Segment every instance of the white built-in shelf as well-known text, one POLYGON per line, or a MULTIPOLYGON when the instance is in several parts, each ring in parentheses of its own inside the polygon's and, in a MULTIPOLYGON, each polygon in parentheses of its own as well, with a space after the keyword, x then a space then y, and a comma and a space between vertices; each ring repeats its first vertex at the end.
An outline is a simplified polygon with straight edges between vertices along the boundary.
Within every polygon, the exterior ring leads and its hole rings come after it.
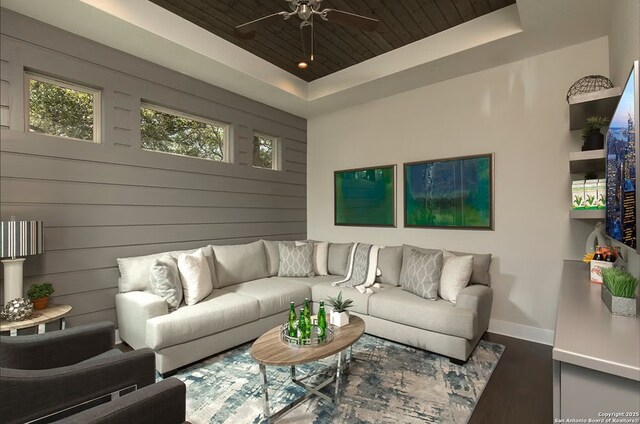
POLYGON ((572 174, 580 174, 590 172, 604 172, 606 163, 606 153, 604 149, 574 152, 570 152, 569 156, 570 172, 572 174))
POLYGON ((605 209, 600 209, 598 210, 570 210, 570 219, 584 219, 601 220, 605 220, 605 209))
POLYGON ((611 117, 615 111, 617 105, 622 92, 621 87, 616 87, 594 92, 576 95, 569 98, 570 112, 570 130, 575 130, 585 128, 587 118, 594 116, 598 116, 611 117))

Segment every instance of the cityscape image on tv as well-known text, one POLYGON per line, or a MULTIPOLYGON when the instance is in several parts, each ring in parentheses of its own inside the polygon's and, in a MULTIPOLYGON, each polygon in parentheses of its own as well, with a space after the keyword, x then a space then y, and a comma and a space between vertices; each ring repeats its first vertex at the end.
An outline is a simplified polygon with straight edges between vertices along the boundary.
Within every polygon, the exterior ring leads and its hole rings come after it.
POLYGON ((630 247, 635 249, 637 241, 636 228, 636 219, 637 215, 636 206, 637 187, 636 172, 636 124, 634 120, 634 91, 635 71, 632 71, 623 92, 607 133, 607 159, 606 180, 607 184, 606 215, 606 233, 614 239, 630 247))

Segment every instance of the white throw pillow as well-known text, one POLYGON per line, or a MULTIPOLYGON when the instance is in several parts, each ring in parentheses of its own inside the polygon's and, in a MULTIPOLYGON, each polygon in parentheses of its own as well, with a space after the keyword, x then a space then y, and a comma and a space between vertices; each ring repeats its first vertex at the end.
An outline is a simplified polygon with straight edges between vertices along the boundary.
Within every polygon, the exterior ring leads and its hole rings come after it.
POLYGON ((180 274, 183 288, 185 304, 189 306, 193 305, 205 298, 211 293, 213 289, 210 268, 203 249, 199 249, 193 253, 182 255, 178 258, 178 267, 180 274))
POLYGON ((443 250, 443 264, 439 289, 439 294, 442 299, 455 303, 458 295, 469 283, 473 269, 473 255, 458 256, 446 250, 443 250))
MULTIPOLYGON (((313 242, 313 266, 314 274, 318 276, 324 276, 328 275, 328 258, 329 242, 313 242)), ((295 241, 296 246, 301 246, 307 243, 306 241, 295 241)))

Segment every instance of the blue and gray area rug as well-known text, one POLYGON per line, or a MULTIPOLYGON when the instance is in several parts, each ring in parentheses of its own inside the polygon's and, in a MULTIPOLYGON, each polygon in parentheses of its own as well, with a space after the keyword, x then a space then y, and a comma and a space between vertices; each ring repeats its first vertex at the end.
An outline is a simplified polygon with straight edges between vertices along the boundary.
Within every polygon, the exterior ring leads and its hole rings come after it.
MULTIPOLYGON (((444 357, 364 334, 353 349, 355 359, 348 372, 340 405, 336 406, 314 397, 304 402, 281 418, 280 423, 466 423, 500 358, 506 347, 481 340, 465 366, 453 365, 444 357)), ((176 375, 187 385, 187 419, 194 424, 207 423, 264 423, 262 390, 258 366, 251 357, 249 343, 207 359, 181 371, 176 375)), ((289 368, 267 367, 271 411, 275 411, 303 394, 304 390, 291 383, 289 368)), ((335 364, 335 356, 319 362, 296 367, 298 377, 311 372, 316 373, 335 364)))

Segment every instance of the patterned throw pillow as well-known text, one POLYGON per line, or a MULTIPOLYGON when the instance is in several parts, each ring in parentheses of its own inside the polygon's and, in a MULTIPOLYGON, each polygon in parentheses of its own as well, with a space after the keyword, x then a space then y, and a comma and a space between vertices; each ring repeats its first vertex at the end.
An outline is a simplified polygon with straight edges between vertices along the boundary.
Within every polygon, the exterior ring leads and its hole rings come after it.
POLYGON ((309 243, 299 246, 292 246, 281 243, 279 247, 280 262, 279 267, 278 276, 283 277, 309 277, 314 276, 313 267, 313 244, 309 243))
POLYGON ((443 262, 443 253, 440 251, 428 253, 420 252, 412 249, 408 257, 406 262, 403 262, 400 278, 401 286, 403 290, 408 291, 426 299, 437 300, 438 288, 440 280, 443 262))
POLYGON ((176 310, 179 306, 183 299, 183 291, 176 259, 172 257, 167 253, 160 258, 153 261, 150 272, 150 284, 154 293, 163 298, 167 302, 170 312, 176 310))

